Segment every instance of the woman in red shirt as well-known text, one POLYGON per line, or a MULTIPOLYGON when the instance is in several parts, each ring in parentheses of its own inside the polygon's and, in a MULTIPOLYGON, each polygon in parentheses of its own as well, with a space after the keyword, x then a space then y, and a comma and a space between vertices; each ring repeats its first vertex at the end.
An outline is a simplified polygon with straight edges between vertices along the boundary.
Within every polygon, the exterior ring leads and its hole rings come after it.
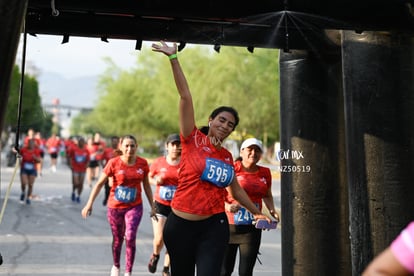
MULTIPOLYGON (((238 203, 231 195, 227 195, 226 200, 226 213, 230 226, 230 238, 225 255, 222 268, 221 276, 231 276, 234 268, 237 253, 239 250, 239 266, 238 270, 239 274, 244 276, 253 275, 253 271, 254 267, 260 247, 262 229, 256 229, 253 224, 254 219, 251 213, 238 203)), ((242 143, 240 151, 240 160, 235 161, 235 171, 237 179, 240 185, 246 192, 254 204, 262 211, 262 200, 272 216, 279 222, 279 215, 275 209, 273 197, 271 188, 272 180, 270 169, 256 164, 260 161, 263 151, 262 142, 255 138, 249 138, 242 143)))
MULTIPOLYGON (((111 146, 104 149, 102 164, 104 168, 110 159, 120 155, 123 153, 119 150, 119 137, 117 136, 112 136, 111 139, 111 146)), ((105 182, 104 186, 105 194, 103 202, 103 205, 106 206, 108 199, 110 191, 111 185, 111 180, 109 179, 105 182)))
POLYGON ((177 46, 175 42, 172 48, 164 42, 151 44, 153 51, 161 52, 169 57, 177 89, 180 97, 179 104, 179 120, 182 151, 181 156, 178 186, 171 204, 172 211, 167 219, 164 229, 164 241, 170 256, 171 264, 171 272, 173 276, 193 276, 196 269, 197 276, 220 276, 221 265, 229 237, 229 228, 227 218, 224 211, 224 202, 227 188, 231 195, 250 211, 256 219, 265 219, 270 221, 251 201, 234 176, 233 159, 231 153, 223 147, 222 143, 238 125, 239 119, 237 111, 233 107, 222 106, 214 110, 208 118, 208 126, 198 130, 195 124, 194 108, 191 93, 177 57, 177 46))
MULTIPOLYGON (((181 146, 179 134, 172 134, 167 137, 165 144, 166 154, 167 155, 156 158, 150 168, 150 178, 152 183, 157 187, 154 196, 154 203, 156 208, 157 220, 152 220, 154 237, 153 240, 153 252, 148 265, 148 272, 155 273, 160 255, 160 253, 164 245, 163 236, 163 229, 167 218, 171 212, 171 201, 173 198, 178 182, 178 175, 181 152, 181 146)), ((168 252, 166 252, 164 261, 163 276, 169 276, 169 270, 170 262, 168 252)))
POLYGON ((59 152, 61 146, 61 142, 60 137, 59 138, 56 134, 52 133, 52 136, 47 139, 46 142, 46 146, 51 159, 51 168, 52 172, 56 172, 57 166, 57 160, 59 152))
POLYGON ((68 152, 70 160, 70 165, 72 172, 72 198, 71 196, 72 201, 77 201, 75 202, 80 203, 80 197, 83 190, 84 183, 85 177, 86 172, 89 161, 89 152, 86 148, 86 142, 84 138, 80 137, 77 142, 77 144, 72 145, 68 152))
POLYGON ((113 265, 111 271, 111 276, 119 276, 120 272, 120 257, 124 239, 126 244, 125 276, 130 276, 131 274, 135 257, 136 245, 136 238, 138 227, 142 217, 143 211, 143 205, 141 193, 143 188, 149 203, 152 208, 150 213, 151 217, 155 217, 155 209, 153 206, 153 197, 151 188, 148 177, 149 167, 146 160, 136 155, 137 145, 136 139, 130 135, 120 138, 120 148, 122 155, 110 159, 105 166, 101 175, 91 192, 87 203, 80 213, 85 218, 92 213, 92 207, 95 200, 108 178, 112 177, 112 185, 107 205, 108 209, 107 216, 112 232, 113 240, 112 245, 113 265))
POLYGON ((87 169, 86 176, 89 187, 92 187, 93 183, 97 178, 99 174, 100 168, 100 164, 103 151, 103 148, 101 144, 94 141, 95 140, 91 137, 92 138, 88 138, 86 147, 88 150, 90 155, 89 160, 90 160, 87 169))
POLYGON ((37 173, 36 164, 41 161, 40 150, 36 146, 36 142, 34 138, 27 140, 27 145, 20 149, 21 163, 20 180, 21 178, 21 195, 20 199, 23 203, 26 199, 26 204, 30 204, 32 195, 33 187, 37 173), (26 192, 26 186, 27 188, 27 195, 26 192))

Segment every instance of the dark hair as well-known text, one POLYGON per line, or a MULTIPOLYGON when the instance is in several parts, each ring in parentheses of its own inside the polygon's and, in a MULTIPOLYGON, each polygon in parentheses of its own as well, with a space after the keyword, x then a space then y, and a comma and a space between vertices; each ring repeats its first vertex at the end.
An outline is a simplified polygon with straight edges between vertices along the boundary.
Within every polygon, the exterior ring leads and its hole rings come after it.
POLYGON ((120 138, 120 143, 124 142, 123 141, 123 140, 128 139, 132 139, 135 143, 136 145, 137 143, 137 142, 136 138, 132 135, 128 135, 130 134, 126 135, 120 138))
POLYGON ((223 112, 227 112, 231 113, 234 117, 235 118, 235 122, 234 125, 233 130, 235 129, 239 122, 239 117, 238 113, 233 107, 225 106, 221 106, 217 108, 210 114, 209 118, 213 119, 219 114, 223 112))
POLYGON ((34 138, 30 138, 29 140, 28 138, 27 145, 27 146, 31 145, 35 146, 36 140, 34 138))
POLYGON ((204 133, 202 134, 208 135, 209 127, 207 126, 203 126, 199 128, 200 132, 204 133))
MULTIPOLYGON (((232 114, 234 116, 235 120, 234 126, 233 129, 234 131, 239 122, 239 116, 237 111, 233 107, 227 106, 221 106, 217 108, 213 110, 213 111, 208 118, 213 119, 218 115, 223 112, 228 112, 232 114)), ((199 130, 206 135, 208 134, 209 128, 208 126, 204 126, 199 129, 199 130)))

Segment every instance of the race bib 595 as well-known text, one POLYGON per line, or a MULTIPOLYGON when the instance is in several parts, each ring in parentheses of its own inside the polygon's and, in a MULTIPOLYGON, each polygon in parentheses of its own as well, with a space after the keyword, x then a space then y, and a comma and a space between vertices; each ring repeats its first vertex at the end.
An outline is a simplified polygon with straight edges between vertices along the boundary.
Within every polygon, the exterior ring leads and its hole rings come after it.
POLYGON ((220 160, 212 158, 207 158, 205 168, 201 176, 202 181, 207 181, 217 186, 222 188, 226 187, 231 184, 234 177, 234 170, 233 166, 226 163, 220 160))

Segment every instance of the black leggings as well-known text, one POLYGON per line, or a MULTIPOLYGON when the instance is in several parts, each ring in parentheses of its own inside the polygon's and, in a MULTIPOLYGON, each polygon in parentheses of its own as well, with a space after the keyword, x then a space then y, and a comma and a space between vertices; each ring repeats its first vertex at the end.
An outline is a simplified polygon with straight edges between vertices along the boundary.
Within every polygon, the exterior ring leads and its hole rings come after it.
POLYGON ((192 221, 186 220, 178 216, 171 212, 167 219, 164 229, 163 234, 165 244, 170 256, 171 266, 171 276, 195 276, 195 267, 197 270, 197 276, 219 276, 224 255, 224 251, 227 245, 229 238, 229 227, 227 218, 225 213, 220 213, 201 221, 192 221))
POLYGON ((253 226, 240 226, 230 225, 230 240, 226 250, 222 267, 221 276, 231 276, 234 268, 236 259, 237 252, 239 249, 239 276, 253 276, 253 271, 259 250, 260 247, 262 230, 261 229, 257 229, 253 226))

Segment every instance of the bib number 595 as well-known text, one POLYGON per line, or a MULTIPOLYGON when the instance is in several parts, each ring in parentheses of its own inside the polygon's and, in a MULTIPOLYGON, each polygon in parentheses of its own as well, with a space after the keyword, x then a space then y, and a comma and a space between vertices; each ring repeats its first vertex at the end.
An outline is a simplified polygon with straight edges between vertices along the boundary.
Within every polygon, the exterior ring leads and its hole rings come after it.
POLYGON ((205 168, 201 177, 202 180, 207 181, 219 187, 226 187, 231 184, 234 177, 234 170, 232 166, 220 160, 211 158, 206 158, 206 164, 205 168))

